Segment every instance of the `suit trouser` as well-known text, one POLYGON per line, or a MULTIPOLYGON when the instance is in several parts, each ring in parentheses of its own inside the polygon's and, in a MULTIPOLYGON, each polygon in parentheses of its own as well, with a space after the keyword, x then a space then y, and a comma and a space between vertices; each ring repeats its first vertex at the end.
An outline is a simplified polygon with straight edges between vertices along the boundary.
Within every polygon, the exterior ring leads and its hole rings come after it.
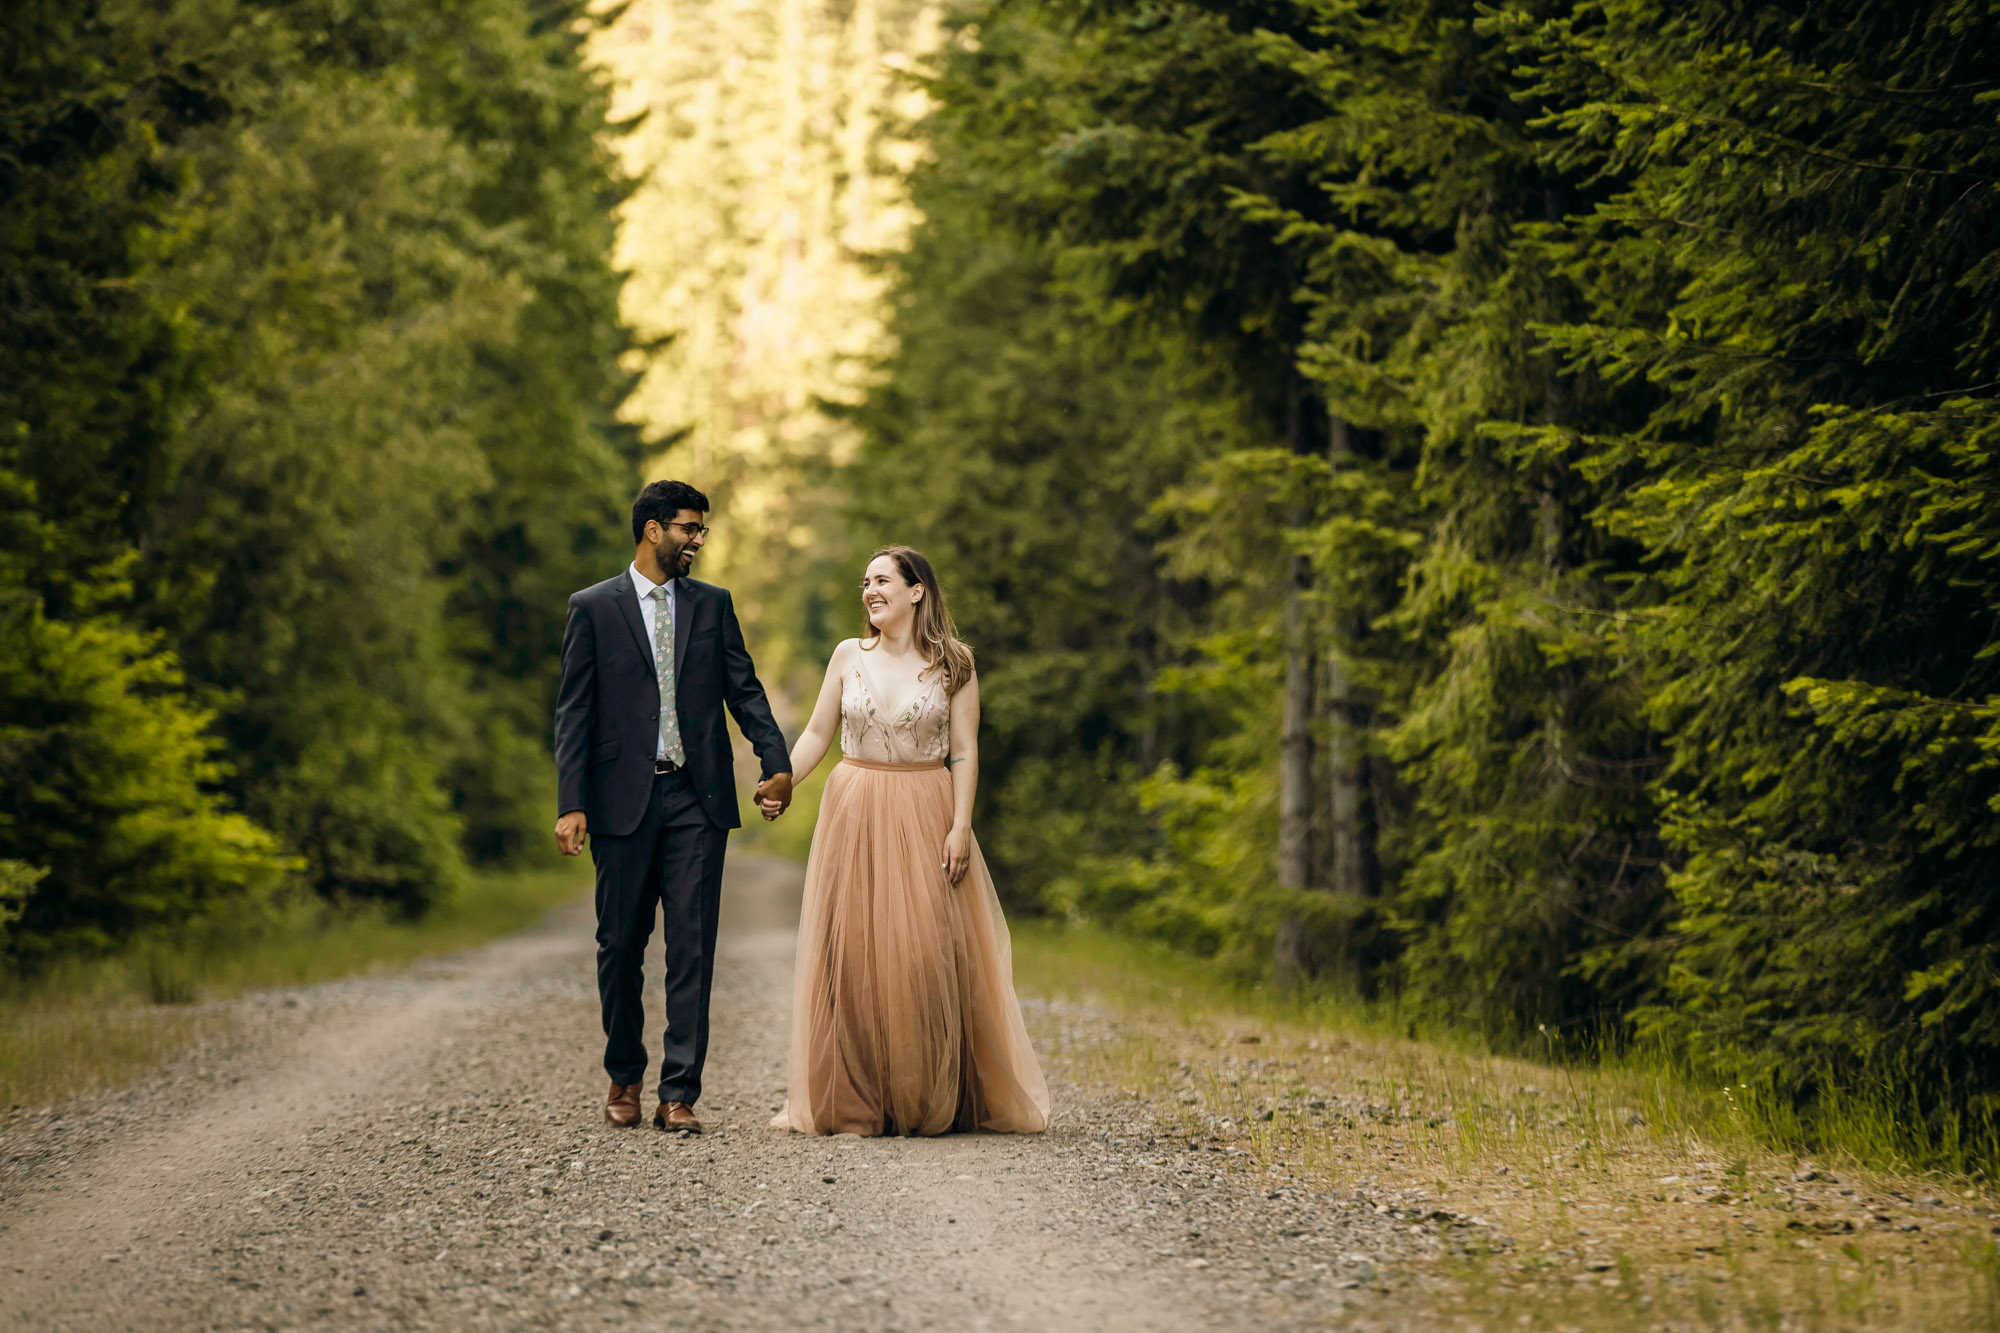
POLYGON ((605 1068, 614 1083, 635 1085, 643 1079, 648 1061, 644 1038, 643 964, 656 913, 664 910, 666 1019, 659 1087, 661 1101, 697 1102, 708 1038, 710 997, 727 831, 712 824, 701 809, 686 772, 655 776, 646 814, 632 834, 620 837, 592 834, 591 845, 596 870, 597 970, 606 1039, 605 1068))

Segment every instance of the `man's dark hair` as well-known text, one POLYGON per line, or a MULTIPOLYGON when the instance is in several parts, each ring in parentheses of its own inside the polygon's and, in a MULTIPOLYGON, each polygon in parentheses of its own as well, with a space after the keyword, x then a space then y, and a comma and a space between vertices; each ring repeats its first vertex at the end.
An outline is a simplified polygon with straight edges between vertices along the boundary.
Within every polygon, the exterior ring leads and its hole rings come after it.
POLYGON ((632 507, 632 526, 634 543, 642 541, 646 523, 653 520, 667 526, 682 509, 693 509, 705 514, 710 510, 709 500, 704 494, 686 483, 672 480, 650 482, 641 492, 632 507))

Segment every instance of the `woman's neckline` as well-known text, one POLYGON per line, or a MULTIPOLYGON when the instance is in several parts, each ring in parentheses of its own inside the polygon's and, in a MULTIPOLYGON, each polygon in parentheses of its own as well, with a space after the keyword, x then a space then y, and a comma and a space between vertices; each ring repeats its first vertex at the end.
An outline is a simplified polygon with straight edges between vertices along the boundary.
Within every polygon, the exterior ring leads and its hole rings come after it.
MULTIPOLYGON (((916 686, 900 706, 889 711, 891 717, 899 717, 921 698, 929 688, 936 683, 937 677, 930 674, 936 669, 928 665, 919 672, 916 686)), ((884 700, 875 694, 872 671, 867 670, 865 659, 857 662, 857 672, 870 696, 879 704, 884 700)))

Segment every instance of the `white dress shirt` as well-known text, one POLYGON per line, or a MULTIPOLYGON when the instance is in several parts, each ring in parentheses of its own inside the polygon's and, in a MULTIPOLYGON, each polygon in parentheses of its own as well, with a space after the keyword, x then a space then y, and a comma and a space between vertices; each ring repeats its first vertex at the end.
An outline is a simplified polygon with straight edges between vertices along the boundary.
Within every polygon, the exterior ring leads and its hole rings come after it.
MULTIPOLYGON (((654 596, 654 590, 664 585, 657 584, 637 569, 635 561, 628 569, 646 629, 646 641, 649 653, 653 655, 656 674, 659 666, 657 648, 658 638, 656 617, 663 600, 667 617, 667 632, 670 638, 674 631, 673 596, 661 599, 654 596)), ((656 735, 656 759, 665 759, 667 754, 663 728, 656 735)))

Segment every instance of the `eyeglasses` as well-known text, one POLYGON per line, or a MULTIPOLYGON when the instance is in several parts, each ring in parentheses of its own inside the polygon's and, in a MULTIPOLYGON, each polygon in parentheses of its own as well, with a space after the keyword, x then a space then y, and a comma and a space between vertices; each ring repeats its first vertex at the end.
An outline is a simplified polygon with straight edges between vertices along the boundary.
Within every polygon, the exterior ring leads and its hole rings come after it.
POLYGON ((704 539, 711 531, 710 526, 704 524, 676 522, 666 523, 662 522, 662 528, 668 528, 679 529, 690 539, 699 537, 704 539))

